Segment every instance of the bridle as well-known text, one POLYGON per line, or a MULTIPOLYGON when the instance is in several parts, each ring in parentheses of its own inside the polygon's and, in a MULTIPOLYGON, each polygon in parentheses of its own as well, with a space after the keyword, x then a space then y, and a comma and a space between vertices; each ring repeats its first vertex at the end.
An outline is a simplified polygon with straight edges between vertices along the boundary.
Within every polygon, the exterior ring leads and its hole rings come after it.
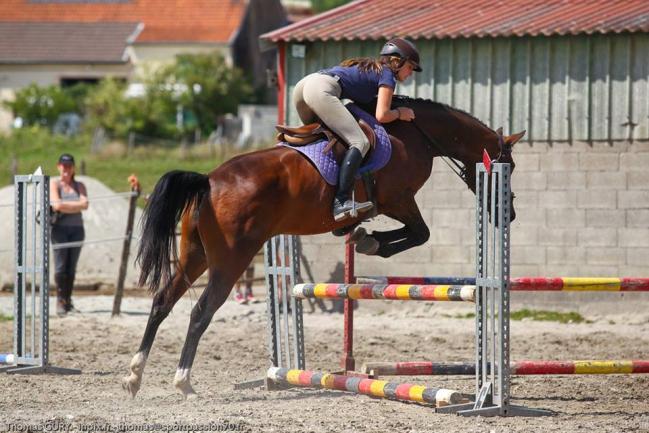
MULTIPOLYGON (((467 168, 464 163, 452 157, 448 156, 443 147, 432 137, 413 119, 412 123, 419 132, 426 138, 425 142, 429 150, 433 153, 437 151, 442 159, 461 180, 471 189, 472 189, 468 179, 467 168)), ((498 163, 503 161, 503 159, 511 160, 511 156, 513 148, 511 144, 505 142, 501 133, 495 131, 498 137, 498 141, 500 150, 499 155, 494 159, 492 159, 492 163, 498 163)), ((514 194, 512 192, 512 198, 514 198, 514 194)))
POLYGON ((467 169, 463 163, 455 158, 446 155, 446 153, 440 144, 434 139, 423 129, 419 126, 415 119, 411 121, 418 131, 426 138, 425 143, 432 154, 436 149, 443 160, 460 179, 468 186, 467 169))

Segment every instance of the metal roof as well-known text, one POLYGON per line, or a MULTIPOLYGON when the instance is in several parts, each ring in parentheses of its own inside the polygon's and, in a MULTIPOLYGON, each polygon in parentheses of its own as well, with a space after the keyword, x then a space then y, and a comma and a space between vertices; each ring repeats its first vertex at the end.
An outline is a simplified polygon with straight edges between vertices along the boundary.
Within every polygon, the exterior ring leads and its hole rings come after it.
POLYGON ((129 61, 127 47, 143 28, 139 23, 38 23, 30 22, 10 23, 0 22, 0 64, 11 64, 90 63, 107 63, 120 64, 129 61))
POLYGON ((243 0, 120 0, 104 1, 94 0, 0 0, 0 22, 71 22, 75 23, 86 22, 142 22, 145 27, 134 43, 228 43, 241 26, 248 2, 243 0))
POLYGON ((386 39, 397 36, 405 36, 414 39, 559 35, 634 32, 649 32, 649 0, 643 0, 410 0, 359 0, 266 34, 261 37, 272 42, 284 41, 371 40, 386 39))

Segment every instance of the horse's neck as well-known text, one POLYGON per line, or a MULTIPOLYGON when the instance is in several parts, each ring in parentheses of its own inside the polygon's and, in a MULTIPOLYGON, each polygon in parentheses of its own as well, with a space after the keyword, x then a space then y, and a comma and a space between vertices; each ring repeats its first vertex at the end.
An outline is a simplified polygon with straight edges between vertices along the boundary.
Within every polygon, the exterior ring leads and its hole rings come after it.
POLYGON ((486 126, 468 114, 449 107, 432 107, 433 111, 426 111, 425 106, 420 108, 422 120, 419 125, 426 130, 431 137, 437 141, 442 149, 443 155, 461 160, 466 164, 481 160, 482 148, 489 148, 492 140, 488 137, 494 133, 486 126))

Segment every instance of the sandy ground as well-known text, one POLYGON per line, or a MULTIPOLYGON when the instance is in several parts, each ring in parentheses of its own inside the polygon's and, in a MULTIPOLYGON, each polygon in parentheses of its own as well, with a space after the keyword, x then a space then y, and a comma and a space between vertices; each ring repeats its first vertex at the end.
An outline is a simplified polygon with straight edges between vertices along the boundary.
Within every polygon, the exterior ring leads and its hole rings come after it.
MULTIPOLYGON (((649 432, 649 375, 513 377, 513 403, 555 411, 555 416, 540 418, 468 418, 434 413, 429 407, 328 391, 297 389, 268 392, 262 389, 233 391, 233 383, 261 377, 267 367, 265 303, 243 306, 228 301, 218 312, 202 339, 192 373, 193 384, 202 397, 196 401, 184 401, 173 389, 172 381, 188 323, 189 312, 198 294, 191 292, 182 299, 160 329, 145 371, 142 389, 134 400, 122 391, 120 382, 141 339, 151 301, 146 297, 124 298, 122 317, 111 319, 111 296, 80 295, 75 298, 80 313, 51 320, 51 360, 54 365, 83 369, 81 376, 27 376, 0 374, 0 431, 73 431, 142 430, 154 422, 156 430, 188 431, 193 424, 202 431, 225 429, 237 431, 316 432, 378 431, 383 432, 649 432)), ((473 310, 470 305, 439 303, 393 303, 369 300, 356 311, 356 356, 358 364, 372 360, 421 360, 452 361, 473 360, 474 320, 453 317, 473 310)), ((647 305, 648 294, 633 294, 622 299, 619 294, 610 294, 617 308, 610 308, 611 302, 586 303, 581 311, 593 324, 566 324, 526 321, 512 323, 512 359, 649 359, 649 312, 637 305, 647 305)), ((317 312, 305 315, 307 369, 337 370, 342 342, 342 315, 317 312)), ((453 377, 409 378, 412 382, 473 392, 474 382, 471 378, 453 377)), ((0 322, 0 353, 10 348, 11 321, 0 322)), ((0 297, 0 312, 10 315, 12 297, 6 294, 0 297)), ((514 309, 534 305, 525 300, 513 302, 514 309)))

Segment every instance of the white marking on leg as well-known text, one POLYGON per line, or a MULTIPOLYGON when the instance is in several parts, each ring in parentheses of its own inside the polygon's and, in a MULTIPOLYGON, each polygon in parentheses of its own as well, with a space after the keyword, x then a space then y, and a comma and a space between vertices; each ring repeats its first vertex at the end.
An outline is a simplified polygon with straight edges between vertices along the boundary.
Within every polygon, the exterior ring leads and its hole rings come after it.
POLYGON ((142 352, 138 352, 132 359, 130 365, 130 375, 124 378, 122 384, 123 389, 127 391, 134 398, 140 388, 143 373, 146 362, 146 355, 142 352))
POLYGON ((183 395, 185 399, 195 398, 197 395, 191 385, 190 378, 190 373, 191 369, 187 368, 187 369, 178 368, 175 375, 174 381, 174 385, 183 395))

